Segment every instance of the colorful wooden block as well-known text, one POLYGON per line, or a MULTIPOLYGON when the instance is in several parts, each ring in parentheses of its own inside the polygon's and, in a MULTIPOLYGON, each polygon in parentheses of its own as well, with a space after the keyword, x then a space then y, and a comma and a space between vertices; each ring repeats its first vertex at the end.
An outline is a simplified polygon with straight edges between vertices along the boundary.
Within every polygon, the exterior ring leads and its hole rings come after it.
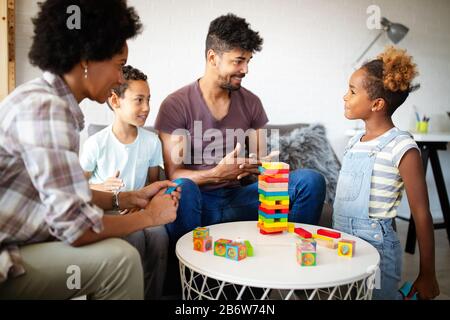
POLYGON ((281 169, 289 169, 289 164, 282 162, 262 162, 261 165, 263 168, 271 170, 270 169, 280 170, 281 169))
POLYGON ((262 225, 264 224, 258 223, 258 228, 260 229, 260 233, 263 234, 271 234, 280 233, 284 231, 287 231, 287 226, 285 227, 278 227, 276 228, 272 227, 272 228, 262 225))
POLYGON ((294 233, 295 227, 295 223, 288 223, 288 232, 290 233, 294 233))
MULTIPOLYGON (((261 205, 264 204, 270 206, 277 206, 274 208, 278 208, 283 209, 289 208, 289 199, 285 200, 271 200, 261 199, 260 197, 260 201, 261 205)), ((260 196, 261 198, 261 195, 260 196)))
POLYGON ((239 261, 247 257, 247 248, 245 244, 233 242, 226 244, 226 255, 225 257, 232 260, 239 261))
POLYGON ((310 238, 311 239, 301 239, 301 241, 297 242, 298 246, 300 247, 302 251, 316 251, 317 247, 317 244, 315 240, 310 238))
POLYGON ((201 238, 194 238, 193 241, 193 246, 194 250, 204 252, 208 251, 212 249, 212 237, 208 236, 207 237, 201 238))
POLYGON ((289 194, 287 190, 283 191, 272 191, 268 192, 264 190, 258 189, 259 194, 263 196, 264 196, 265 199, 270 200, 284 200, 289 199, 289 194))
POLYGON ((193 230, 193 238, 205 238, 209 236, 209 228, 203 227, 197 227, 197 228, 193 230))
POLYGON ((289 212, 289 209, 269 209, 265 208, 260 205, 258 209, 259 212, 262 212, 269 215, 274 214, 286 214, 286 216, 289 212))
POLYGON ((231 240, 225 239, 219 239, 214 242, 214 255, 224 257, 226 256, 226 246, 227 244, 232 242, 231 240))
POLYGON ((281 174, 285 174, 289 173, 289 169, 267 169, 260 166, 259 165, 258 170, 261 173, 259 174, 270 175, 281 174))
POLYGON ((298 241, 297 244, 296 252, 297 262, 302 266, 315 266, 316 264, 316 249, 311 243, 307 244, 303 243, 303 241, 298 241))
POLYGON ((341 237, 341 233, 335 231, 323 229, 318 229, 317 232, 318 235, 320 235, 332 238, 339 239, 341 237))
POLYGON ((284 176, 285 175, 268 176, 260 175, 259 177, 258 175, 258 180, 267 182, 268 183, 288 183, 289 181, 288 175, 284 176), (281 176, 283 177, 280 177, 281 176))
POLYGON ((273 189, 281 189, 288 190, 288 183, 268 183, 262 180, 259 180, 258 183, 258 188, 263 189, 267 191, 273 189))
POLYGON ((244 240, 246 241, 244 242, 247 249, 247 255, 248 257, 252 257, 254 255, 253 248, 251 244, 248 240, 244 240))
POLYGON ((331 249, 336 249, 338 246, 338 242, 331 238, 327 240, 320 238, 315 238, 314 240, 316 241, 317 245, 331 249))
POLYGON ((310 238, 312 238, 312 234, 306 230, 302 228, 295 228, 294 231, 299 237, 307 239, 310 238))
POLYGON ((261 209, 262 208, 268 210, 289 210, 289 203, 287 204, 279 204, 277 205, 273 204, 269 204, 262 202, 260 204, 261 209))
POLYGON ((338 254, 339 256, 348 257, 353 257, 355 254, 355 249, 356 242, 352 240, 349 240, 343 239, 338 242, 338 254))
POLYGON ((268 214, 263 211, 259 210, 258 212, 259 216, 260 216, 265 219, 286 219, 287 221, 288 217, 288 213, 278 213, 268 214))

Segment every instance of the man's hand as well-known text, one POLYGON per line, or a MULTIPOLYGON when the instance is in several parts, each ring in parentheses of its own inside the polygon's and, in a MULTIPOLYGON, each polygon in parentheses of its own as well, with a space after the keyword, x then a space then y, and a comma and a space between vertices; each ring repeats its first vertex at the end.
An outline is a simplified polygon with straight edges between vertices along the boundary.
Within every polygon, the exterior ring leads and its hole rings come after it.
POLYGON ((231 152, 226 155, 218 164, 214 169, 214 175, 218 182, 238 180, 250 174, 258 174, 258 166, 262 163, 255 159, 242 158, 238 157, 241 150, 241 144, 237 143, 235 149, 231 152))
POLYGON ((164 194, 165 190, 161 190, 155 195, 153 197, 146 207, 138 213, 145 215, 148 220, 148 224, 151 226, 155 226, 162 225, 172 222, 176 219, 176 212, 178 207, 179 201, 179 193, 175 191, 171 194, 164 194))
POLYGON ((262 162, 267 161, 272 161, 274 157, 278 157, 280 153, 279 151, 272 151, 270 154, 260 159, 257 159, 257 155, 253 153, 249 154, 249 159, 246 159, 245 163, 242 164, 238 167, 243 170, 243 173, 239 174, 237 178, 239 180, 249 175, 254 174, 259 175, 259 171, 258 168, 261 164, 262 162))

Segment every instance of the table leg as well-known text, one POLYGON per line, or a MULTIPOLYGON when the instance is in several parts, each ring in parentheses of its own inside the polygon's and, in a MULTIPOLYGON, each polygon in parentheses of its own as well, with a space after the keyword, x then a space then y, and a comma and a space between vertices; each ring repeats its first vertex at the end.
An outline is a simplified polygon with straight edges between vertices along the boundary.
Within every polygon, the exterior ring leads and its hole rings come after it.
POLYGON ((430 160, 434 176, 438 194, 443 216, 448 239, 450 244, 450 205, 446 187, 439 159, 437 150, 433 148, 430 152, 430 160))

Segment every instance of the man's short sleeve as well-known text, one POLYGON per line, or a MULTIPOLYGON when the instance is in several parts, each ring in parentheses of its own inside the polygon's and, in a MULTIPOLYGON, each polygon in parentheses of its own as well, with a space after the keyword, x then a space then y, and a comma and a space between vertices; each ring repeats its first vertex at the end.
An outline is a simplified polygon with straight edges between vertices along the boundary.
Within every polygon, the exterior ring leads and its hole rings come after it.
POLYGON ((155 128, 160 131, 171 134, 174 130, 186 128, 186 117, 182 102, 172 94, 165 99, 162 103, 159 110, 155 123, 155 128))
POLYGON ((268 122, 268 118, 265 111, 261 101, 258 97, 255 96, 255 100, 253 106, 253 111, 252 113, 253 117, 251 123, 251 128, 254 129, 259 129, 264 127, 268 122))

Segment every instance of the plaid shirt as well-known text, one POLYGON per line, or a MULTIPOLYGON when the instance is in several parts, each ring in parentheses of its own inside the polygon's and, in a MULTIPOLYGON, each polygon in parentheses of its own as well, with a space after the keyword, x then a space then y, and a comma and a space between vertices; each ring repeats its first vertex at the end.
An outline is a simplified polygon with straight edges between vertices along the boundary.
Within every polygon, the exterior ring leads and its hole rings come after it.
POLYGON ((92 195, 79 163, 78 153, 79 149, 79 132, 84 128, 84 118, 80 108, 69 88, 59 76, 46 72, 43 76, 20 86, 0 103, 0 283, 6 280, 8 276, 17 276, 25 272, 19 254, 19 246, 27 244, 47 241, 54 237, 70 244, 82 235, 89 228, 98 233, 103 229, 102 221, 103 211, 90 203, 92 195))

